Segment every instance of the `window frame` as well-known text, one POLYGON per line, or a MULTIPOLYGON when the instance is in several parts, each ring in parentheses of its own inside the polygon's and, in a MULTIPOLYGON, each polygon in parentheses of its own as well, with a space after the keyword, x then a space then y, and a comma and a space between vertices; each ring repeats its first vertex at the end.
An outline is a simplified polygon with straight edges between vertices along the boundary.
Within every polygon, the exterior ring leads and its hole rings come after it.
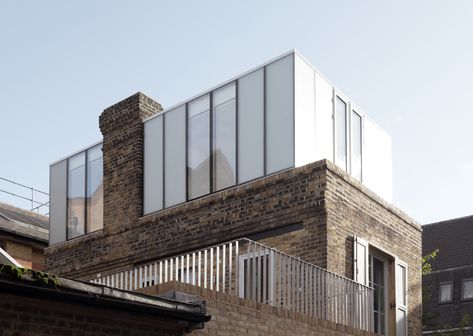
POLYGON ((348 162, 349 170, 351 176, 358 180, 358 178, 353 175, 353 152, 352 154, 353 146, 352 139, 353 133, 352 135, 353 127, 353 114, 356 114, 360 119, 360 166, 361 164, 360 171, 360 177, 359 181, 363 183, 363 170, 364 148, 364 115, 359 107, 354 104, 350 102, 349 105, 350 108, 349 113, 349 130, 348 134, 349 138, 348 162))
POLYGON ((332 110, 333 130, 333 161, 335 165, 342 169, 346 172, 351 174, 351 146, 350 142, 351 134, 351 115, 352 105, 349 98, 347 97, 341 92, 334 88, 333 91, 332 105, 333 111, 332 110), (337 120, 338 122, 337 113, 337 99, 340 99, 345 105, 345 158, 345 167, 340 166, 337 158, 338 152, 338 141, 337 120))
POLYGON ((472 297, 466 298, 464 297, 465 293, 465 286, 464 286, 466 282, 473 282, 473 278, 465 278, 467 279, 462 279, 461 292, 461 301, 473 301, 473 295, 472 293, 472 297))
POLYGON ((438 292, 438 304, 448 304, 453 303, 454 287, 454 282, 452 281, 445 281, 439 283, 438 292), (451 285, 450 292, 450 299, 448 300, 443 301, 441 300, 442 286, 444 286, 445 285, 451 285))
POLYGON ((103 182, 103 142, 99 142, 92 145, 81 150, 66 158, 65 157, 66 165, 66 205, 65 210, 66 214, 65 231, 65 241, 70 241, 87 235, 93 233, 103 230, 103 217, 102 220, 102 228, 90 232, 88 231, 87 204, 88 182, 88 151, 96 147, 100 146, 102 154, 101 153, 102 163, 102 184, 103 182), (75 237, 69 238, 69 230, 68 226, 69 222, 68 216, 69 212, 69 176, 70 178, 69 169, 70 159, 79 155, 84 153, 84 169, 85 173, 84 180, 84 233, 75 237))

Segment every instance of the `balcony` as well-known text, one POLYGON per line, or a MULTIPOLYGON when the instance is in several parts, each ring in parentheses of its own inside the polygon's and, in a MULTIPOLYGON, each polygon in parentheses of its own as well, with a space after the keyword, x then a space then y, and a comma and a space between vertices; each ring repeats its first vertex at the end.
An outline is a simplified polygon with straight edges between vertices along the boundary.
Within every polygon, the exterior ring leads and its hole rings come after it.
POLYGON ((161 260, 125 271, 94 279, 94 283, 131 291, 172 281, 182 282, 266 304, 364 330, 372 331, 373 307, 373 289, 284 253, 251 240, 243 238, 197 251, 161 260))

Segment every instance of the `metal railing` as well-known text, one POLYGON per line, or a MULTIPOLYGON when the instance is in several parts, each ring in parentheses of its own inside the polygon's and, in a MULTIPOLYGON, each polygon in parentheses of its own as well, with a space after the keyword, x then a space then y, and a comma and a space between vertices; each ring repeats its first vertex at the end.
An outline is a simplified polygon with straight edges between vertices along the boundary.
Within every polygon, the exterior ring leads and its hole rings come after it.
POLYGON ((95 283, 127 290, 133 290, 173 281, 177 281, 194 285, 252 300, 260 303, 264 303, 364 330, 372 331, 373 309, 373 289, 284 253, 245 238, 243 238, 197 251, 184 254, 92 280, 95 283))

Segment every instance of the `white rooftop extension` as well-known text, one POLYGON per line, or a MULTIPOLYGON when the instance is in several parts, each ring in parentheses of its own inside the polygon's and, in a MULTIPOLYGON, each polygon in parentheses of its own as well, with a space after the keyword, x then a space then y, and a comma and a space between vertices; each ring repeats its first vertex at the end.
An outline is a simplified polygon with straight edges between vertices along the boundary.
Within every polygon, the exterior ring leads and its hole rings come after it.
POLYGON ((297 51, 293 50, 189 99, 145 120, 144 214, 148 214, 187 201, 284 170, 300 166, 323 159, 329 159, 386 200, 391 201, 392 187, 391 138, 345 95, 333 85, 297 51))
MULTIPOLYGON (((272 174, 323 159, 330 160, 387 201, 392 199, 392 170, 391 137, 373 121, 340 90, 335 87, 297 51, 292 50, 274 59, 171 107, 144 121, 144 215, 148 214, 272 174)), ((95 145, 50 165, 50 244, 58 243, 102 228, 103 199, 101 143, 95 145)))

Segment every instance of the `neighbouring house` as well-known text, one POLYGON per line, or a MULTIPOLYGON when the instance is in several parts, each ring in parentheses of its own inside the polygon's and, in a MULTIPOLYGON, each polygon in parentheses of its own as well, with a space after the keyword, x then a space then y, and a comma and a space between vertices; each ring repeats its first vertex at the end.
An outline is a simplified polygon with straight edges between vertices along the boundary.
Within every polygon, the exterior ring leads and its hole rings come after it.
POLYGON ((57 277, 25 269, 23 274, 14 273, 13 269, 0 265, 0 330, 2 335, 165 335, 178 335, 192 330, 201 328, 210 317, 206 313, 205 303, 194 297, 175 292, 169 293, 174 297, 170 298, 151 296, 108 288, 103 286, 57 277))
POLYGON ((197 334, 266 334, 355 335, 375 333, 381 335, 422 335, 421 270, 421 226, 390 203, 392 185, 391 137, 296 51, 291 51, 260 66, 165 110, 153 99, 138 93, 104 110, 98 121, 104 140, 50 165, 50 245, 46 250, 46 269, 56 274, 114 288, 156 295, 176 290, 198 295, 206 300, 211 319, 197 334))
POLYGON ((423 277, 423 289, 425 293, 423 305, 424 313, 427 317, 427 322, 423 333, 427 335, 432 335, 454 331, 461 327, 465 327, 465 335, 473 335, 473 215, 430 224, 423 226, 423 254, 426 255, 438 249, 438 254, 431 262, 432 271, 427 275, 423 277))
POLYGON ((4 203, 0 203, 0 263, 7 263, 19 265, 26 268, 31 268, 37 270, 43 270, 44 266, 44 249, 48 246, 49 234, 49 221, 48 217, 40 214, 15 207, 4 203))

